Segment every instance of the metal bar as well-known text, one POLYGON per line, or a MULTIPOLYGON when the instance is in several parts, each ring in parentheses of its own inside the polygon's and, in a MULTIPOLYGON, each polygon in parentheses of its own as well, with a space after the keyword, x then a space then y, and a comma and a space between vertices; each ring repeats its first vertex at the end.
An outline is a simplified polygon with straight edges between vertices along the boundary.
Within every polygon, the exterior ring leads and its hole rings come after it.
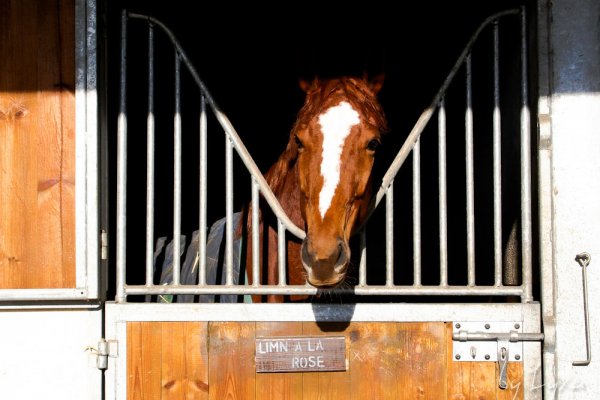
POLYGON ((287 277, 286 276, 286 242, 285 237, 286 233, 284 224, 278 219, 278 278, 278 282, 279 286, 285 286, 287 277))
MULTIPOLYGON (((257 287, 233 285, 208 285, 201 287, 197 285, 180 285, 176 287, 169 285, 156 285, 149 287, 142 285, 127 285, 127 293, 131 295, 140 295, 149 294, 153 295, 176 294, 189 294, 193 295, 206 294, 235 294, 244 295, 248 294, 269 295, 294 295, 317 294, 318 289, 307 285, 288 285, 284 286, 274 285, 257 287)), ((518 286, 503 287, 489 286, 468 287, 464 286, 450 286, 443 288, 436 286, 423 286, 419 287, 398 285, 393 287, 371 285, 367 287, 356 287, 336 290, 331 292, 341 294, 346 293, 360 295, 437 295, 460 296, 521 296, 522 288, 518 286)))
MULTIPOLYGON (((30 306, 34 308, 49 306, 47 301, 55 301, 60 302, 55 305, 59 308, 65 307, 69 307, 69 300, 80 302, 80 301, 89 299, 89 290, 78 288, 47 289, 39 288, 33 289, 1 289, 2 299, 0 303, 0 309, 10 303, 6 302, 18 302, 19 308, 30 306), (43 305, 34 301, 44 301, 43 305), (26 304, 21 302, 26 302, 26 304)), ((85 305, 79 304, 83 307, 94 307, 96 303, 90 302, 85 305)), ((122 298, 120 302, 124 302, 125 292, 123 289, 122 298)))
POLYGON ((252 216, 251 214, 252 222, 252 275, 252 285, 257 287, 260 283, 260 272, 261 268, 260 257, 260 241, 259 234, 260 236, 259 203, 259 185, 256 179, 252 178, 252 216))
POLYGON ((180 66, 181 66, 179 53, 175 52, 175 104, 174 127, 174 165, 173 220, 173 285, 180 285, 180 268, 181 246, 180 242, 181 230, 181 157, 182 151, 181 114, 181 98, 180 87, 181 83, 180 66))
POLYGON ((447 168, 446 155, 447 151, 446 140, 446 122, 445 101, 443 97, 440 101, 438 113, 438 161, 439 193, 439 235, 440 265, 440 286, 444 287, 448 285, 448 260, 447 237, 447 168))
POLYGON ((294 224, 287 216, 258 167, 253 160, 227 116, 221 111, 214 99, 203 82, 183 49, 172 32, 160 21, 152 17, 135 13, 128 13, 129 18, 145 19, 160 27, 169 38, 177 50, 188 69, 194 80, 204 95, 216 118, 219 123, 229 137, 233 144, 242 161, 252 176, 258 181, 262 195, 273 211, 277 218, 281 219, 287 230, 299 239, 305 238, 305 232, 294 224))
MULTIPOLYGON (((457 307, 455 303, 428 304, 424 303, 381 303, 374 307, 372 303, 341 304, 329 303, 281 303, 268 305, 256 303, 251 304, 215 303, 173 303, 166 307, 162 304, 154 303, 133 303, 125 305, 107 302, 106 337, 118 339, 125 336, 114 335, 114 327, 119 324, 126 325, 123 321, 132 322, 146 321, 150 322, 165 321, 226 322, 230 321, 265 322, 277 321, 296 322, 342 321, 346 322, 446 322, 456 320, 459 316, 463 322, 480 322, 489 318, 491 313, 496 321, 509 322, 530 318, 522 321, 525 332, 539 332, 532 319, 539 315, 535 304, 522 307, 517 303, 465 303, 457 307)), ((530 353, 535 362, 535 354, 524 349, 526 355, 530 353)), ((534 345, 537 343, 527 343, 527 345, 534 345)), ((524 357, 524 363, 529 358, 524 357)))
POLYGON ((523 283, 524 291, 522 297, 522 302, 529 302, 533 301, 532 288, 532 258, 531 185, 531 160, 530 137, 530 115, 528 101, 528 76, 527 53, 527 37, 526 14, 525 7, 521 7, 521 93, 522 97, 521 114, 521 235, 522 245, 523 283))
POLYGON ((494 269, 495 285, 499 287, 502 283, 502 211, 501 152, 501 120, 500 105, 499 72, 499 28, 498 21, 495 21, 493 27, 493 41, 494 61, 493 70, 494 82, 493 80, 494 94, 493 125, 493 187, 494 209, 494 269))
POLYGON ((206 103, 205 97, 201 93, 200 102, 200 118, 199 122, 200 138, 199 148, 200 153, 199 168, 200 172, 199 193, 199 232, 198 236, 199 244, 199 250, 198 254, 199 262, 198 281, 200 285, 206 284, 206 256, 207 234, 207 126, 206 103))
POLYGON ((421 204, 421 175, 420 140, 417 140, 413 149, 413 284, 417 286, 421 285, 421 204))
POLYGON ((117 277, 115 299, 118 303, 126 300, 125 284, 126 266, 126 206, 127 196, 126 192, 127 186, 127 120, 126 97, 126 65, 127 43, 127 14, 123 10, 121 18, 121 42, 120 65, 120 100, 118 120, 117 145, 117 226, 116 249, 116 272, 117 277))
POLYGON ((359 275, 359 286, 367 286, 367 274, 366 270, 367 262, 367 244, 366 227, 363 227, 360 232, 360 252, 359 275))
POLYGON ((242 161, 252 176, 256 179, 259 184, 262 195, 269 205, 274 213, 284 224, 287 230, 299 239, 304 239, 306 235, 304 231, 293 223, 286 214, 264 177, 256 165, 228 118, 217 108, 213 104, 213 111, 217 119, 229 137, 242 161))
POLYGON ((392 181, 386 192, 386 219, 385 223, 386 245, 386 286, 391 287, 394 283, 394 274, 393 267, 394 263, 393 238, 393 207, 394 203, 393 196, 393 191, 394 187, 392 181))
MULTIPOLYGON (((388 183, 385 187, 386 201, 386 278, 385 287, 366 287, 366 236, 361 236, 361 257, 359 273, 359 287, 353 288, 352 292, 358 294, 432 294, 463 295, 465 290, 472 294, 476 292, 480 294, 515 295, 521 295, 525 300, 524 288, 526 288, 525 272, 522 286, 514 287, 504 287, 498 280, 498 268, 495 269, 495 284, 496 292, 488 294, 488 287, 475 287, 474 216, 473 143, 473 133, 471 63, 470 53, 464 51, 467 68, 467 109, 465 119, 465 124, 467 140, 467 228, 469 261, 468 266, 468 286, 447 286, 447 226, 446 191, 446 137, 445 110, 443 106, 443 95, 447 87, 456 72, 450 74, 442 87, 444 91, 438 91, 440 108, 439 125, 440 135, 438 139, 440 154, 438 153, 440 178, 440 273, 441 287, 430 288, 421 286, 421 226, 420 147, 419 140, 420 131, 415 137, 413 142, 406 141, 403 147, 410 146, 409 152, 414 151, 413 164, 413 224, 414 282, 413 286, 394 286, 394 280, 393 259, 394 255, 393 244, 393 176, 383 180, 388 183), (408 288, 425 290, 413 291, 408 288), (361 286, 364 290, 356 290, 361 286)), ((226 116, 220 112, 207 92, 202 94, 201 129, 201 134, 206 141, 206 132, 202 133, 202 118, 204 118, 204 132, 206 128, 205 102, 209 103, 226 134, 226 189, 227 193, 226 206, 226 285, 193 286, 202 290, 213 287, 238 289, 235 293, 289 294, 286 290, 295 286, 286 286, 285 265, 286 256, 285 251, 285 233, 287 228, 297 237, 303 237, 304 232, 292 224, 287 225, 285 213, 279 218, 278 227, 278 260, 279 282, 278 287, 286 292, 270 292, 260 285, 258 277, 253 282, 250 292, 246 292, 244 287, 233 286, 233 227, 232 223, 233 209, 233 160, 232 149, 236 149, 252 175, 253 208, 252 217, 254 221, 254 213, 259 211, 257 200, 254 208, 254 195, 258 199, 259 194, 263 187, 264 177, 259 172, 256 176, 252 167, 255 165, 226 116), (250 159, 246 162, 244 154, 250 159)), ((187 65, 202 90, 204 86, 182 52, 178 50, 176 61, 176 97, 175 136, 174 144, 175 152, 174 229, 174 284, 180 286, 171 288, 177 293, 186 294, 176 289, 188 287, 180 284, 180 254, 179 241, 181 218, 181 126, 180 103, 180 79, 179 72, 181 59, 187 65)), ((497 25, 495 31, 495 100, 498 89, 497 64, 497 25)), ((418 128, 419 121, 423 122, 421 131, 428 122, 433 111, 428 109, 422 115, 411 134, 418 128)), ((264 195, 268 202, 275 210, 275 214, 279 217, 277 213, 278 202, 269 201, 268 197, 273 194, 267 186, 264 195)), ((134 293, 128 290, 139 286, 125 287, 125 275, 123 270, 123 281, 121 287, 123 301, 127 294, 134 293)), ((257 251, 253 251, 253 264, 260 253, 258 246, 260 241, 257 234, 252 246, 257 246, 257 251)), ((202 229, 202 206, 200 206, 200 229, 206 236, 206 217, 204 217, 204 229, 202 229)), ((148 268, 146 285, 150 285, 153 290, 158 288, 148 278, 148 268)), ((205 283, 205 270, 199 280, 201 284, 205 283)), ((254 239, 254 229, 259 227, 259 223, 253 223, 252 235, 254 239)), ((297 287, 311 291, 316 289, 304 286, 297 287)), ((253 276, 259 273, 260 268, 254 268, 253 276)), ((210 293, 234 294, 229 292, 213 292, 210 293)), ((125 125, 126 134, 126 113, 123 113, 125 125)), ((201 145, 201 153, 203 147, 206 152, 206 144, 201 145)), ((204 172, 204 185, 206 185, 206 172, 204 172)), ((502 15, 514 14, 513 10, 502 15)), ((496 121, 496 108, 494 114, 494 124, 496 121)), ((525 90, 523 98, 527 99, 525 90)), ((178 45, 174 40, 175 46, 179 49, 178 45)), ((523 110, 521 120, 523 126, 523 110)), ((201 154, 201 170, 203 160, 201 154)), ((146 260, 149 253, 147 247, 146 260)), ((399 159, 400 151, 395 161, 399 159)), ((195 293, 209 293, 203 291, 195 293)), ((471 42, 467 47, 473 46, 471 42)), ((529 117, 527 108, 527 121, 529 117)), ((206 243, 204 239, 204 252, 206 243)), ((525 107, 528 101, 524 101, 525 107)), ((496 133, 496 125, 493 132, 496 133)), ((206 154, 203 161, 206 162, 206 154)), ((147 19, 152 22, 152 18, 147 19)), ((498 100, 495 105, 499 104, 498 100)))
POLYGON ((587 268, 591 260, 591 256, 587 253, 581 253, 576 256, 575 259, 580 265, 582 268, 582 277, 583 299, 584 318, 585 326, 586 360, 573 361, 572 364, 574 366, 588 366, 591 362, 591 351, 590 328, 589 316, 588 299, 587 270, 587 268))
POLYGON ((233 285, 233 150, 230 138, 226 134, 225 139, 226 187, 226 225, 225 229, 226 233, 225 261, 226 281, 226 285, 233 285))
POLYGON ((519 14, 519 9, 511 9, 493 15, 487 18, 476 30, 463 50, 440 88, 434 97, 429 107, 424 110, 415 124, 392 163, 383 177, 381 185, 375 197, 374 208, 379 204, 385 194, 387 188, 403 164, 415 143, 432 116, 441 99, 445 94, 448 87, 470 52, 475 42, 482 30, 495 20, 508 15, 519 14))
POLYGON ((147 157, 146 202, 146 285, 153 285, 154 265, 154 212, 155 168, 155 135, 154 112, 154 34, 153 23, 148 24, 148 104, 147 127, 147 157))
POLYGON ((467 233, 467 254, 468 276, 468 286, 475 286, 475 241, 474 194, 473 137, 472 89, 472 77, 471 54, 466 57, 466 110, 465 114, 466 158, 466 185, 467 221, 466 225, 467 233))
POLYGON ((544 333, 537 333, 533 332, 526 333, 514 331, 510 333, 479 332, 467 332, 461 331, 453 333, 452 339, 455 341, 492 341, 503 340, 511 342, 526 341, 544 341, 544 333))

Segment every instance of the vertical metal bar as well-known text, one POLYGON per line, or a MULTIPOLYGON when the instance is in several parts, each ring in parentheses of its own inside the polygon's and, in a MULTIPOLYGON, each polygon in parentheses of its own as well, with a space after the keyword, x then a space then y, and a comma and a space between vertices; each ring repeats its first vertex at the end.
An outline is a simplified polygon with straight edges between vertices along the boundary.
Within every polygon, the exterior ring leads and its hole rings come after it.
POLYGON ((153 283, 154 267, 154 247, 153 243, 154 239, 154 172, 155 162, 154 158, 155 152, 155 136, 154 113, 154 27, 152 23, 148 23, 148 104, 147 127, 147 172, 146 195, 146 285, 150 287, 153 283))
POLYGON ((386 191, 386 262, 386 286, 393 286, 394 282, 394 275, 393 266, 394 262, 393 257, 394 257, 393 244, 393 197, 393 179, 386 191))
POLYGON ((260 241, 259 234, 260 236, 259 205, 259 184, 253 176, 252 179, 252 233, 252 282, 253 286, 258 286, 260 283, 260 272, 261 268, 260 259, 260 241))
POLYGON ((176 50, 175 55, 175 104, 174 127, 174 166, 173 219, 173 285, 180 285, 180 256, 181 250, 180 246, 181 224, 181 145, 181 114, 180 71, 181 59, 179 54, 176 50))
POLYGON ((286 286, 286 260, 285 235, 286 233, 284 224, 278 219, 278 270, 279 286, 286 286))
POLYGON ((226 279, 226 285, 233 285, 233 145, 227 133, 225 136, 225 149, 226 155, 225 159, 226 163, 226 240, 225 257, 226 279))
POLYGON ((475 286, 475 243, 474 220, 474 193, 473 138, 472 90, 472 80, 471 53, 466 59, 466 111, 465 115, 466 155, 466 183, 467 217, 467 253, 468 275, 468 286, 475 286))
POLYGON ((118 117, 117 160, 117 211, 116 264, 117 276, 115 300, 120 303, 126 301, 125 283, 126 269, 126 206, 127 196, 126 192, 127 186, 127 121, 126 98, 126 77, 127 13, 123 9, 121 20, 121 42, 120 65, 120 108, 118 117))
POLYGON ((501 286, 502 282, 502 203, 501 164, 501 120, 499 78, 499 25, 497 19, 493 26, 493 37, 494 59, 493 73, 494 77, 493 85, 494 89, 493 129, 493 186, 494 208, 494 282, 495 286, 501 286))
POLYGON ((367 283, 366 264, 367 266, 367 246, 366 225, 360 232, 360 252, 359 275, 359 286, 365 286, 367 283))
POLYGON ((420 167, 421 163, 420 152, 420 139, 418 139, 413 148, 413 229, 413 285, 417 286, 421 286, 421 205, 421 171, 420 167))
POLYGON ((446 123, 445 100, 443 97, 439 102, 438 119, 438 150, 439 202, 438 206, 439 210, 439 230, 440 270, 440 286, 444 287, 448 285, 448 262, 447 239, 447 164, 446 157, 447 153, 446 138, 446 123))
POLYGON ((198 281, 199 285, 206 285, 206 258, 207 224, 207 126, 206 103, 206 98, 202 92, 200 100, 200 119, 199 123, 200 137, 200 154, 199 167, 200 171, 199 202, 199 233, 198 237, 199 243, 199 279, 198 281))
POLYGON ((521 9, 521 91, 522 97, 521 118, 521 200, 522 252, 523 274, 523 289, 522 302, 530 302, 533 300, 532 291, 532 238, 531 215, 531 161, 530 138, 530 115, 528 103, 528 85, 527 44, 527 34, 526 13, 524 5, 521 9))

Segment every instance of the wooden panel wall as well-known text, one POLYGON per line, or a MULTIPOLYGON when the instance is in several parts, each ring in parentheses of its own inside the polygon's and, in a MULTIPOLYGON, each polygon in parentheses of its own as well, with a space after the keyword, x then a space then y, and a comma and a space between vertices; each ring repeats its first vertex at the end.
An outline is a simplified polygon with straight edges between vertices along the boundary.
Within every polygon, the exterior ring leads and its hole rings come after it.
POLYGON ((74 0, 0 0, 0 288, 62 288, 75 286, 75 78, 74 0))
POLYGON ((331 323, 317 324, 312 322, 130 322, 127 328, 128 400, 203 399, 259 400, 272 399, 285 400, 340 399, 347 400, 450 399, 523 399, 523 375, 521 363, 509 363, 508 389, 500 390, 497 385, 498 373, 496 363, 453 362, 452 357, 452 326, 444 323, 331 323), (343 372, 256 373, 254 364, 255 338, 263 337, 313 335, 345 336, 349 369, 343 372))

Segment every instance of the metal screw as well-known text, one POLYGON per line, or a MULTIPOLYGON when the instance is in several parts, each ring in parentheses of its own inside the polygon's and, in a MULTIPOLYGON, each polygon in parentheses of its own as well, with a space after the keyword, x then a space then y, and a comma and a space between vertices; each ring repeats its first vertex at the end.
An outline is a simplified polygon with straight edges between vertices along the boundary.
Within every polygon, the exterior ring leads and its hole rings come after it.
POLYGON ((485 329, 490 329, 490 325, 491 324, 487 323, 484 325, 485 329))
POLYGON ((515 329, 519 329, 520 328, 520 324, 517 323, 514 325, 515 329))
POLYGON ((518 354, 516 354, 515 357, 516 360, 520 360, 521 356, 518 354))
POLYGON ((458 329, 462 326, 461 325, 460 323, 456 323, 455 325, 456 329, 458 329))
POLYGON ((489 354, 487 354, 483 357, 487 360, 489 360, 491 358, 489 354))
POLYGON ((461 358, 460 354, 456 354, 455 357, 456 360, 460 360, 461 358))

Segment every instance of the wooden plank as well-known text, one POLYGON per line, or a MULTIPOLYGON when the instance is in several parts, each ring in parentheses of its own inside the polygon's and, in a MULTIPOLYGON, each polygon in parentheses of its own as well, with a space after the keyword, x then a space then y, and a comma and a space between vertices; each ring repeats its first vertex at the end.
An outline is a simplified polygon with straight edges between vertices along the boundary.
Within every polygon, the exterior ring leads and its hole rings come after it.
MULTIPOLYGON (((273 400, 302 400, 302 373, 272 373, 264 374, 258 373, 256 376, 256 399, 273 400)), ((256 322, 256 338, 271 336, 293 336, 302 334, 302 322, 256 322)))
POLYGON ((471 364, 470 375, 471 373, 471 383, 469 399, 496 399, 496 392, 498 388, 498 383, 496 373, 496 363, 490 362, 466 362, 462 364, 471 364))
MULTIPOLYGON (((341 372, 309 372, 303 373, 303 384, 304 400, 319 399, 345 399, 350 398, 351 390, 351 376, 349 371, 341 372)), ((322 335, 325 336, 336 336, 343 335, 348 337, 348 324, 342 323, 327 323, 303 322, 303 335, 316 336, 322 335)))
POLYGON ((255 375, 254 354, 255 324, 251 322, 210 322, 209 327, 209 360, 210 368, 209 372, 210 400, 217 400, 228 399, 233 400, 250 400, 255 399, 255 375))
POLYGON ((32 0, 15 2, 0 2, 0 115, 0 239, 0 288, 52 288, 75 287, 75 202, 74 181, 75 177, 74 16, 74 0, 40 2, 32 0))
POLYGON ((402 367, 400 356, 402 350, 397 345, 398 323, 352 323, 348 330, 349 346, 348 354, 349 360, 349 370, 351 382, 351 388, 350 399, 355 400, 367 399, 396 400, 403 389, 399 387, 397 379, 402 367))
POLYGON ((446 329, 444 323, 398 323, 397 339, 394 344, 399 350, 399 356, 400 364, 397 373, 397 383, 398 399, 440 399, 445 397, 447 392, 446 383, 446 329))
POLYGON ((61 117, 61 141, 57 144, 61 145, 60 170, 60 219, 62 254, 62 287, 76 287, 76 281, 75 261, 76 249, 75 186, 76 164, 76 133, 75 124, 76 118, 75 93, 75 0, 69 0, 59 2, 60 18, 58 23, 61 45, 57 52, 60 56, 60 69, 59 102, 61 117), (73 21, 73 23, 67 23, 63 21, 73 21))
POLYGON ((161 393, 161 400, 182 399, 208 399, 208 369, 206 341, 207 322, 162 322, 162 356, 161 393))
POLYGON ((130 322, 127 327, 128 341, 128 400, 164 399, 280 399, 284 400, 307 399, 459 399, 523 399, 523 371, 521 363, 509 363, 507 391, 497 388, 497 365, 493 363, 454 362, 451 342, 452 328, 443 323, 359 323, 263 322, 259 323, 219 322, 130 322), (254 356, 255 337, 298 336, 324 336, 346 336, 348 353, 348 371, 341 372, 297 373, 255 373, 254 356))
POLYGON ((161 400, 161 379, 162 361, 161 363, 162 333, 161 324, 156 322, 127 322, 127 396, 128 400, 161 400))

